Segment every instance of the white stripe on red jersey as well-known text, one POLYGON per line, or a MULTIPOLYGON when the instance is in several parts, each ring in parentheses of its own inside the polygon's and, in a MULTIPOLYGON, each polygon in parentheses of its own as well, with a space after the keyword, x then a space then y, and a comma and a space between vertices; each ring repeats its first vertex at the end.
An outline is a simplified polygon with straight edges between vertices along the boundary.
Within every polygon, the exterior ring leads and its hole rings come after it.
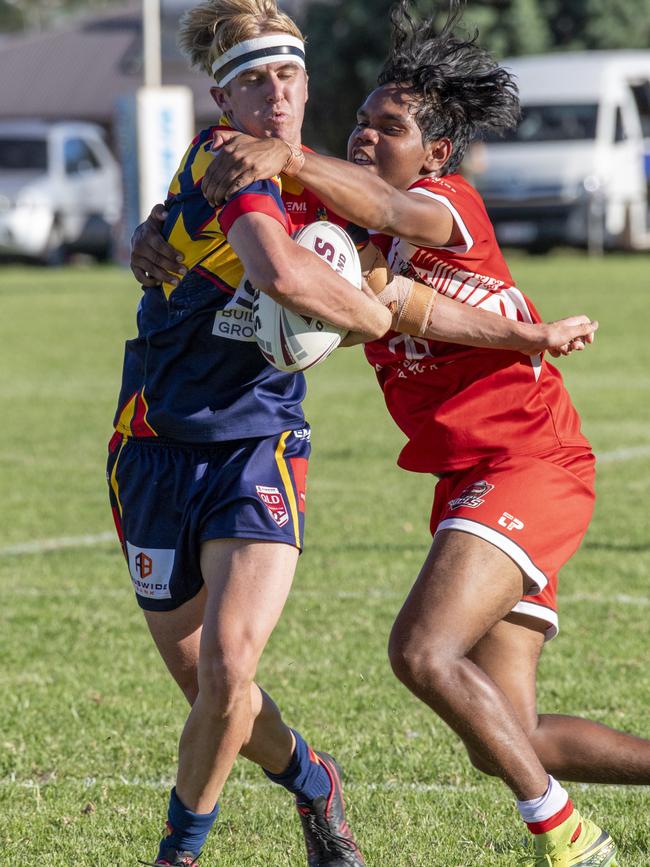
MULTIPOLYGON (((559 372, 539 356, 532 358, 513 352, 471 348, 389 332, 380 340, 366 345, 366 354, 377 373, 389 411, 410 440, 400 455, 399 466, 415 471, 441 473, 468 466, 493 455, 518 454, 536 455, 557 447, 590 447, 581 433, 578 416, 563 385, 559 372)), ((407 275, 426 283, 449 298, 523 322, 540 322, 540 317, 529 299, 517 288, 500 251, 487 213, 478 192, 460 174, 439 178, 422 178, 409 188, 413 194, 426 195, 448 207, 462 235, 464 244, 448 248, 419 247, 401 239, 375 235, 375 242, 384 249, 393 272, 407 275)))

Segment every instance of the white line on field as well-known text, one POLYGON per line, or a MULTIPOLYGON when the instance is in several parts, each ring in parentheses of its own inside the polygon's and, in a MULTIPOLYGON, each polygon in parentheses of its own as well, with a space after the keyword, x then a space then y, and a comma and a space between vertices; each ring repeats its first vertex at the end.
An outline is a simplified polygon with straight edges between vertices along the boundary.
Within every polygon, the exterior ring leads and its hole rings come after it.
POLYGON ((614 463, 626 461, 641 457, 650 456, 650 445, 642 445, 634 447, 621 448, 601 453, 597 455, 597 461, 599 464, 606 463, 614 463))
POLYGON ((9 556, 39 553, 70 548, 78 548, 89 547, 117 540, 115 532, 104 532, 99 534, 62 537, 38 540, 6 547, 0 549, 0 556, 9 556))
MULTIPOLYGON (((174 778, 129 778, 121 776, 115 777, 88 777, 81 779, 52 777, 41 781, 30 779, 19 781, 14 773, 7 777, 0 778, 0 787, 15 787, 39 791, 47 786, 60 783, 67 785, 81 784, 87 789, 97 786, 121 786, 159 791, 169 790, 176 783, 174 778)), ((345 786, 346 791, 370 792, 425 793, 439 792, 444 793, 457 792, 462 794, 479 792, 485 789, 481 784, 434 783, 405 782, 391 780, 377 783, 362 783, 348 782, 345 786)), ((256 782, 237 779, 233 779, 228 782, 228 788, 251 791, 268 791, 271 784, 267 781, 256 782)), ((647 787, 626 785, 614 786, 607 785, 607 789, 621 790, 626 794, 647 794, 647 787)), ((601 791, 605 788, 605 784, 573 783, 572 786, 583 791, 594 789, 601 791)))
MULTIPOLYGON (((38 540, 9 546, 0 549, 0 557, 36 554, 65 549, 89 547, 116 541, 116 536, 114 532, 105 532, 92 535, 69 536, 38 540)), ((650 456, 650 445, 641 445, 633 447, 622 448, 600 453, 597 457, 598 464, 623 462, 641 457, 650 456)))

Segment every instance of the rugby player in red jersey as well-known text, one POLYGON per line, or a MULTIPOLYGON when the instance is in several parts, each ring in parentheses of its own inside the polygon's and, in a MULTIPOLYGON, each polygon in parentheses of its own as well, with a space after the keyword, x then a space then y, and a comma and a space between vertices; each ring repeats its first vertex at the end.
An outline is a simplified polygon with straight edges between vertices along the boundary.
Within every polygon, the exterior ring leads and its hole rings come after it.
MULTIPOLYGON (((340 278, 326 263, 293 242, 278 179, 250 184, 223 207, 212 208, 201 194, 200 180, 211 157, 213 129, 207 129, 192 142, 171 185, 164 234, 184 252, 187 269, 182 280, 145 288, 137 313, 138 335, 126 344, 122 385, 107 467, 111 505, 137 597, 158 650, 192 706, 181 737, 176 785, 170 794, 167 835, 161 841, 155 865, 194 866, 217 815, 219 796, 239 751, 262 766, 272 780, 288 789, 294 796, 303 825, 309 867, 362 867, 364 860, 347 825, 337 765, 330 755, 316 752, 282 721, 276 705, 253 683, 258 660, 285 604, 302 542, 310 432, 303 415, 304 377, 281 373, 264 360, 255 343, 251 316, 254 284, 293 309, 380 337, 392 324, 388 308, 340 278)), ((277 9, 275 0, 213 0, 188 11, 181 28, 182 41, 191 58, 216 78, 215 100, 237 129, 299 141, 307 90, 303 40, 296 25, 277 9)))
MULTIPOLYGON (((574 717, 537 714, 535 698, 536 667, 544 641, 557 631, 556 595, 557 571, 578 546, 590 518, 593 500, 593 458, 558 373, 542 357, 527 359, 508 353, 485 353, 393 333, 366 346, 391 412, 410 440, 399 459, 404 468, 440 475, 431 522, 435 542, 392 632, 389 655, 397 676, 458 732, 478 768, 500 776, 515 793, 535 841, 534 864, 612 866, 617 853, 609 835, 578 815, 563 788, 547 774, 587 782, 647 784, 650 780, 650 742, 574 717), (551 503, 571 500, 572 508, 558 529, 551 503)), ((513 284, 479 196, 456 172, 468 142, 479 133, 513 123, 518 109, 514 82, 473 43, 453 37, 454 15, 440 34, 429 24, 412 26, 404 3, 394 17, 394 44, 377 88, 363 104, 348 155, 360 168, 307 153, 296 178, 347 219, 394 237, 384 239, 391 267, 403 277, 383 292, 398 305, 415 277, 430 284, 438 294, 515 319, 538 320, 532 304, 513 284)), ((220 138, 229 143, 206 176, 203 187, 210 200, 230 194, 242 184, 279 170, 288 156, 283 142, 248 142, 228 135, 220 138)))

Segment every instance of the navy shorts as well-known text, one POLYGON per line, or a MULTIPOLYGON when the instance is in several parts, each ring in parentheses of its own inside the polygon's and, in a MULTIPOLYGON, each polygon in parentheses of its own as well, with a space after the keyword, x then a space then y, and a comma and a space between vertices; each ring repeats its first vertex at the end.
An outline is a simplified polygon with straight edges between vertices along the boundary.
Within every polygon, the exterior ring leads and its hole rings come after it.
POLYGON ((156 438, 136 439, 116 434, 109 444, 107 475, 112 511, 139 605, 144 609, 156 611, 174 610, 195 596, 204 584, 199 563, 201 542, 213 539, 238 538, 284 543, 301 549, 304 529, 306 477, 310 448, 310 429, 306 428, 268 437, 199 445, 181 444, 156 438))

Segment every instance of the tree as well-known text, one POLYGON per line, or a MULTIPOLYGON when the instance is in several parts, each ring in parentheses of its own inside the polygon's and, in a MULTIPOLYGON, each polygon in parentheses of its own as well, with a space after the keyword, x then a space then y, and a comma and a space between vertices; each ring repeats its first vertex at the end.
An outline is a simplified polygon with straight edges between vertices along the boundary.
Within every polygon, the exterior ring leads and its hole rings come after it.
POLYGON ((0 31, 40 30, 49 28, 59 19, 69 14, 90 8, 109 7, 109 0, 0 0, 0 31))
MULTIPOLYGON (((312 108, 308 108, 306 140, 339 156, 344 155, 347 133, 354 124, 355 112, 363 97, 373 86, 388 48, 390 0, 316 0, 307 6, 304 24, 309 37, 308 60, 311 76, 312 108)), ((468 0, 463 26, 470 32, 479 27, 481 44, 499 59, 508 56, 563 50, 646 48, 650 45, 650 0, 468 0)), ((414 8, 429 16, 436 9, 444 16, 448 0, 413 0, 414 8)))

